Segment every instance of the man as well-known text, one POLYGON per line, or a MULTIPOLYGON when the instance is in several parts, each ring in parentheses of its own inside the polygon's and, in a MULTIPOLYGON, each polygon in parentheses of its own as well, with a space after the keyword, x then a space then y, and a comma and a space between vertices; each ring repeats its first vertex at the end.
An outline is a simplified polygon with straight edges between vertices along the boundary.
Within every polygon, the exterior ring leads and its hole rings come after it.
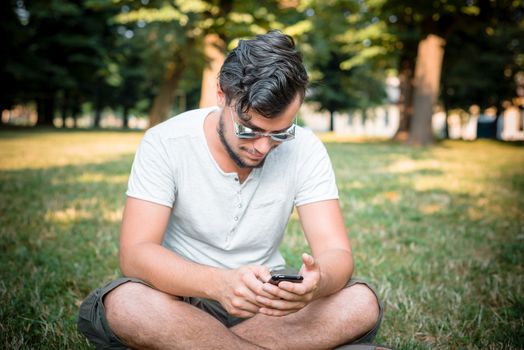
POLYGON ((324 146, 312 133, 294 125, 294 121, 304 98, 308 77, 292 39, 276 30, 240 43, 227 57, 219 75, 217 107, 189 111, 152 128, 145 135, 135 157, 129 181, 120 239, 120 266, 125 278, 120 278, 93 292, 80 307, 79 328, 98 348, 111 349, 140 348, 163 349, 326 349, 353 342, 369 342, 377 332, 382 310, 374 293, 365 283, 350 279, 353 271, 352 254, 338 200, 338 194, 330 161, 324 146), (302 255, 301 284, 285 281, 276 285, 269 282, 272 273, 285 271, 286 266, 278 248, 294 205, 298 212, 301 224, 312 253, 302 255))

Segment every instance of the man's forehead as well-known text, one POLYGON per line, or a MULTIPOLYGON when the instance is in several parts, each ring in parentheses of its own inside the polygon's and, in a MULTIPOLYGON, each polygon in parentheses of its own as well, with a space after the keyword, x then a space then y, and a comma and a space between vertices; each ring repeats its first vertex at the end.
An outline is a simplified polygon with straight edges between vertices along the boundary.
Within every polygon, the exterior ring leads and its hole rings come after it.
POLYGON ((272 132, 279 131, 283 131, 289 128, 293 124, 302 103, 302 98, 297 94, 296 98, 292 101, 280 115, 270 118, 264 116, 251 109, 250 109, 241 116, 241 120, 245 126, 263 131, 272 132))

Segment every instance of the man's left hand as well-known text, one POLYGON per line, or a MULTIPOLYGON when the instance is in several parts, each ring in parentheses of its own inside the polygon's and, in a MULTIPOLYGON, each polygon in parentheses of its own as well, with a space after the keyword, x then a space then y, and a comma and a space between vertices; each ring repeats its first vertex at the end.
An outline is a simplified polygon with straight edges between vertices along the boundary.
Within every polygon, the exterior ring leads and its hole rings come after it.
POLYGON ((271 299, 260 296, 257 296, 257 302, 264 306, 258 310, 260 313, 271 316, 284 316, 298 311, 310 303, 314 298, 315 294, 318 290, 320 282, 320 269, 314 258, 308 254, 304 253, 302 257, 303 264, 300 273, 304 278, 302 283, 296 283, 285 281, 279 283, 278 286, 268 283, 264 283, 263 290, 276 297, 271 299))

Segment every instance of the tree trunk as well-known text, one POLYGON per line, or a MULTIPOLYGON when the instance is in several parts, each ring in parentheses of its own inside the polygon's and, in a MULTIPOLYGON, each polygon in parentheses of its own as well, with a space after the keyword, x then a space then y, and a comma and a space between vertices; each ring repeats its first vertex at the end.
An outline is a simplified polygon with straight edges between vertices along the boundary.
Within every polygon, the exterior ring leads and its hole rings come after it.
POLYGON ((201 94, 201 96, 199 104, 200 108, 217 105, 216 94, 217 78, 221 67, 223 64, 225 57, 224 53, 225 51, 225 43, 219 35, 215 34, 207 34, 204 39, 204 52, 207 62, 203 72, 201 94))
POLYGON ((444 131, 444 137, 445 139, 449 139, 449 126, 448 121, 449 113, 448 109, 446 109, 444 110, 445 114, 445 118, 444 131))
POLYGON ((438 97, 443 58, 444 52, 445 40, 437 35, 431 34, 419 42, 415 72, 413 103, 414 113, 410 129, 410 135, 409 140, 411 144, 425 145, 433 143, 432 123, 433 107, 436 102, 438 97))
POLYGON ((448 86, 447 81, 445 76, 442 76, 441 82, 442 88, 443 93, 441 94, 441 98, 443 109, 444 114, 445 112, 445 120, 443 134, 444 132, 443 138, 445 139, 449 139, 449 130, 448 121, 450 106, 449 100, 449 96, 447 92, 448 90, 448 86))
POLYGON ((95 93, 95 107, 94 105, 95 111, 93 125, 94 128, 100 128, 103 107, 102 104, 102 99, 100 95, 100 91, 98 89, 95 93))
POLYGON ((37 115, 38 117, 36 126, 49 126, 54 127, 53 120, 54 116, 55 104, 54 94, 49 94, 37 99, 37 115))
POLYGON ((408 139, 411 121, 413 114, 413 85, 415 62, 414 58, 410 56, 406 56, 401 59, 399 76, 400 86, 400 95, 398 103, 400 117, 398 129, 394 136, 394 140, 405 141, 408 139))
POLYGON ((62 101, 61 110, 62 128, 65 128, 66 126, 67 115, 69 108, 67 95, 66 97, 65 93, 62 101))
POLYGON ((81 111, 80 108, 80 102, 76 97, 73 101, 73 104, 71 112, 71 116, 73 120, 73 128, 77 129, 77 123, 78 115, 79 115, 81 111))
POLYGON ((185 56, 190 56, 190 49, 186 49, 183 53, 179 52, 174 59, 167 71, 166 78, 153 102, 149 115, 149 128, 160 123, 167 119, 171 111, 175 98, 175 92, 180 78, 186 66, 185 56))
POLYGON ((330 122, 329 131, 332 132, 334 131, 334 115, 335 111, 330 111, 330 122))
POLYGON ((124 105, 123 108, 122 119, 123 117, 123 123, 122 127, 123 129, 127 129, 129 128, 128 117, 129 111, 129 107, 126 105, 124 105))

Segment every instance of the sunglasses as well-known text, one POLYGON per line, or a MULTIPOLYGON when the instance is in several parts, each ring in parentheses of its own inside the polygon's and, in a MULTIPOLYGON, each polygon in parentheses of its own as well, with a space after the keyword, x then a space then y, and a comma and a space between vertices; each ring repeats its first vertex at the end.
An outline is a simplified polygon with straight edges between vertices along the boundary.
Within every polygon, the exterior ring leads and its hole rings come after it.
POLYGON ((234 128, 234 132, 237 137, 241 139, 254 139, 262 137, 269 137, 273 140, 279 142, 289 141, 295 138, 295 128, 296 124, 294 123, 287 129, 283 131, 279 132, 262 132, 254 131, 250 128, 242 124, 236 123, 231 113, 231 118, 233 122, 234 128))

